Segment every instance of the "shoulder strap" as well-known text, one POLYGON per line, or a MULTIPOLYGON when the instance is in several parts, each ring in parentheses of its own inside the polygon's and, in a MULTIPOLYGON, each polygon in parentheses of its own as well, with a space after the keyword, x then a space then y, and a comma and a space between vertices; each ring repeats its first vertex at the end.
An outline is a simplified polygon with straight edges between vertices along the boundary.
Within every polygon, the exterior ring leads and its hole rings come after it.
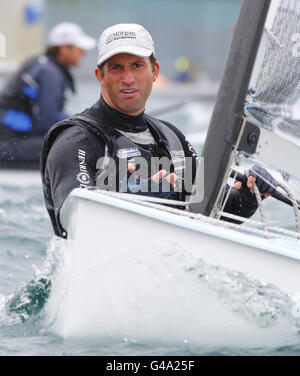
POLYGON ((146 114, 145 113, 145 117, 148 123, 159 133, 162 138, 162 140, 169 151, 177 152, 178 153, 182 154, 183 157, 184 155, 184 150, 182 144, 182 143, 176 133, 169 127, 161 121, 150 116, 146 114))

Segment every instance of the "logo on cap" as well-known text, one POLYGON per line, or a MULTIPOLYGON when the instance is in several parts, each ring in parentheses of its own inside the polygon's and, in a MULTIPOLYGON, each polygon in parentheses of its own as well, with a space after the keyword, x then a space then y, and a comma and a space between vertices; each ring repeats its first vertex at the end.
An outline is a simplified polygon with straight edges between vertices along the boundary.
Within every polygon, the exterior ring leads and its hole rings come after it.
POLYGON ((128 39, 126 38, 132 39, 136 39, 136 33, 132 31, 122 31, 118 32, 115 32, 107 36, 106 43, 107 44, 108 44, 113 41, 120 39, 128 39))

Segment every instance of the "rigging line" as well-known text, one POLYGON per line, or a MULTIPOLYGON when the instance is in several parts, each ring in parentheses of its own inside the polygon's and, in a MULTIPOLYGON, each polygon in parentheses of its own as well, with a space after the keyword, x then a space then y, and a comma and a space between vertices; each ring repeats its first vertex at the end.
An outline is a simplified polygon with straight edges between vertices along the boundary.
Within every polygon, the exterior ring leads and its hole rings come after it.
POLYGON ((277 228, 279 229, 275 231, 279 231, 289 233, 294 235, 294 236, 298 237, 298 234, 295 234, 295 232, 291 230, 285 229, 278 226, 288 226, 294 224, 294 221, 289 219, 288 220, 274 221, 270 221, 266 223, 264 223, 249 219, 244 217, 240 217, 240 216, 225 212, 223 212, 221 217, 226 217, 231 219, 238 220, 244 224, 247 224, 247 226, 251 226, 260 227, 268 226, 270 228, 268 229, 273 229, 277 228))
MULTIPOLYGON (((213 208, 211 212, 210 217, 213 217, 218 214, 218 206, 217 208, 218 202, 219 202, 222 195, 223 189, 224 189, 230 175, 230 173, 231 167, 228 167, 226 172, 224 175, 222 183, 219 192, 213 208)), ((241 127, 236 144, 232 152, 230 160, 227 166, 231 166, 236 155, 237 150, 243 134, 246 125, 247 119, 246 121, 246 116, 243 116, 243 119, 241 127)))
MULTIPOLYGON (((277 182, 277 185, 284 190, 284 193, 282 195, 287 199, 293 204, 293 200, 295 203, 295 205, 297 209, 299 204, 292 194, 285 185, 281 184, 282 183, 277 182)), ((248 171, 248 175, 250 170, 251 171, 252 171, 259 177, 273 188, 276 190, 277 188, 275 185, 270 182, 264 177, 251 168, 248 171)))
MULTIPOLYGON (((249 176, 250 175, 250 171, 254 171, 255 175, 259 177, 268 184, 276 190, 278 185, 286 194, 287 195, 283 194, 283 196, 289 199, 292 204, 294 212, 296 225, 296 229, 300 234, 300 216, 298 210, 298 203, 294 196, 287 186, 278 182, 276 186, 270 182, 264 177, 251 168, 248 171, 247 175, 249 176)), ((266 223, 266 220, 263 208, 261 196, 256 184, 254 186, 255 193, 259 208, 261 216, 263 222, 266 223)), ((235 176, 235 178, 237 174, 237 170, 235 176)), ((267 232, 266 228, 265 229, 267 232)))
MULTIPOLYGON (((278 190, 276 188, 275 193, 272 194, 272 197, 290 206, 292 206, 293 205, 291 200, 284 192, 282 193, 278 190)), ((247 171, 249 172, 249 170, 247 170, 243 173, 238 173, 237 179, 242 182, 244 181, 244 176, 246 176, 247 171)), ((298 201, 296 200, 299 210, 300 208, 300 201, 298 201)), ((257 164, 257 160, 253 160, 255 161, 253 162, 257 164)), ((260 177, 263 179, 264 181, 264 177, 260 177)), ((267 183, 269 183, 268 180, 267 183)), ((259 175, 258 173, 257 176, 259 175)))
POLYGON ((248 169, 248 175, 247 173, 248 177, 250 174, 251 176, 250 171, 253 171, 254 174, 259 177, 265 182, 270 185, 270 186, 276 190, 277 187, 272 183, 267 180, 267 179, 251 168, 248 169))
POLYGON ((279 183, 278 185, 286 192, 290 200, 292 201, 295 218, 297 232, 299 232, 300 234, 300 218, 298 208, 298 204, 292 193, 289 189, 288 187, 287 187, 283 184, 279 183))
MULTIPOLYGON (((223 204, 221 208, 217 214, 217 219, 220 219, 221 217, 221 213, 224 212, 224 209, 230 194, 233 188, 234 187, 230 186, 227 193, 226 197, 223 202, 223 204)), ((239 172, 235 171, 234 179, 236 179, 237 173, 239 172)), ((230 171, 233 171, 233 169, 230 169, 230 171)), ((230 173, 231 175, 231 172, 230 173)))
MULTIPOLYGON (((261 197, 260 192, 256 184, 254 184, 254 191, 258 205, 258 206, 260 213, 261 219, 264 224, 268 223, 267 222, 265 214, 261 197)), ((265 235, 265 236, 267 239, 271 237, 269 235, 268 233, 267 226, 264 227, 265 235)))

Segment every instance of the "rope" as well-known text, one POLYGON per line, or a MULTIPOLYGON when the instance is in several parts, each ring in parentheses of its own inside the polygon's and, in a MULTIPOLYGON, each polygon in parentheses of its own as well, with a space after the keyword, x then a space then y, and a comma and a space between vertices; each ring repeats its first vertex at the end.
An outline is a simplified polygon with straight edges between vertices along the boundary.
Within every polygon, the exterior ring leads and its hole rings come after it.
MULTIPOLYGON (((254 192, 257 200, 258 206, 259 209, 262 222, 262 223, 266 224, 267 222, 264 210, 260 193, 258 188, 256 184, 254 184, 254 192)), ((268 233, 267 226, 265 226, 264 229, 266 238, 270 238, 268 233)))
POLYGON ((289 199, 291 200, 293 207, 295 217, 296 227, 297 232, 299 232, 300 234, 300 218, 297 201, 292 193, 287 186, 283 185, 285 184, 278 183, 278 186, 282 188, 287 194, 289 199))
MULTIPOLYGON (((273 221, 265 223, 264 223, 253 220, 229 213, 225 212, 222 212, 222 217, 226 217, 231 219, 238 220, 242 221, 243 223, 247 223, 247 225, 252 225, 258 227, 266 227, 264 226, 275 228, 276 226, 289 226, 294 224, 294 220, 286 219, 287 220, 273 221)), ((294 231, 290 230, 286 230, 281 227, 280 228, 280 230, 294 233, 294 231)))
MULTIPOLYGON (((275 189, 278 187, 282 188, 285 193, 286 193, 285 197, 289 199, 291 201, 293 208, 295 217, 296 227, 297 232, 299 232, 300 234, 300 218, 297 200, 296 199, 293 194, 286 185, 282 184, 279 182, 277 183, 277 187, 270 182, 264 177, 255 171, 254 171, 256 175, 266 182, 272 187, 275 189)), ((258 203, 259 203, 260 196, 259 194, 259 199, 257 199, 258 203)), ((249 172, 251 170, 250 168, 249 172)))
POLYGON ((256 174, 255 175, 259 177, 269 185, 276 190, 277 188, 277 186, 276 186, 270 182, 263 176, 261 175, 256 171, 250 168, 248 171, 248 176, 250 175, 250 171, 252 171, 256 174))
MULTIPOLYGON (((234 187, 230 186, 227 193, 226 197, 223 201, 223 204, 221 209, 216 217, 218 219, 220 219, 221 216, 224 211, 224 209, 230 194, 233 188, 234 187)), ((238 172, 236 170, 235 173, 234 179, 235 181, 238 172)), ((232 171, 232 170, 233 169, 229 170, 232 171)), ((221 199, 223 199, 222 197, 221 199)), ((230 173, 231 175, 231 172, 230 173)))
MULTIPOLYGON (((213 217, 218 215, 218 208, 217 206, 220 201, 221 196, 222 198, 223 191, 230 175, 231 168, 228 168, 223 178, 219 193, 215 202, 215 204, 210 216, 213 217)), ((231 157, 228 166, 232 165, 235 158, 236 158, 236 154, 243 134, 246 124, 247 120, 245 116, 244 115, 241 127, 236 144, 231 154, 231 157)))

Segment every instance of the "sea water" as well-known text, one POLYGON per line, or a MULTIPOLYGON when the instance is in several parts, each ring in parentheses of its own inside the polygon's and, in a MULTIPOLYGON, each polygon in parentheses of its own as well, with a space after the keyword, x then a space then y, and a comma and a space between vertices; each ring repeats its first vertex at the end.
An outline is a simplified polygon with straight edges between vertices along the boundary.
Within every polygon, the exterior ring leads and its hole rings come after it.
MULTIPOLYGON (((80 339, 64 341, 54 328, 56 310, 63 301, 64 280, 68 271, 65 267, 67 255, 71 255, 72 251, 68 242, 53 236, 49 220, 44 206, 39 172, 1 171, 0 190, 0 355, 223 355, 300 355, 299 335, 300 323, 299 298, 285 294, 273 286, 265 284, 240 273, 205 264, 203 260, 191 257, 188 252, 170 241, 159 248, 150 250, 147 244, 141 244, 141 249, 132 249, 120 257, 116 255, 105 260, 105 265, 99 268, 99 285, 95 286, 99 293, 100 301, 91 301, 90 309, 103 307, 101 317, 92 324, 88 320, 82 323, 83 331, 88 328, 97 334, 84 336, 80 339)), ((74 307, 74 315, 80 307, 74 307)))

